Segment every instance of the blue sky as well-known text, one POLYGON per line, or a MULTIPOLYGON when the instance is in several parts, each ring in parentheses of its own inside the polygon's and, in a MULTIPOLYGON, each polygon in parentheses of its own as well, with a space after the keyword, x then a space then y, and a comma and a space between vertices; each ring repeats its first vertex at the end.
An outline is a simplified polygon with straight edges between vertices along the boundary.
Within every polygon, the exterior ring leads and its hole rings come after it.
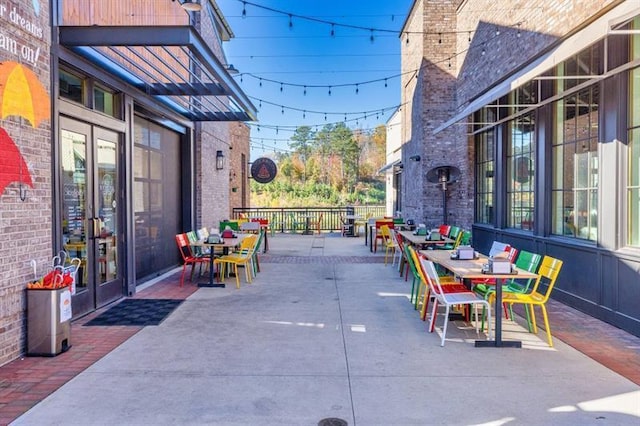
POLYGON ((413 0, 382 1, 378 0, 302 0, 298 1, 252 0, 245 3, 239 0, 218 0, 218 4, 236 36, 224 45, 227 59, 240 73, 235 78, 258 109, 259 122, 251 126, 252 159, 273 153, 274 149, 285 150, 296 126, 307 125, 320 128, 325 124, 345 121, 345 112, 349 128, 373 129, 377 124, 384 124, 400 101, 400 40, 398 36, 413 0), (396 32, 371 31, 371 28, 391 30, 396 32), (367 29, 348 28, 341 25, 359 26, 367 29), (301 17, 306 17, 328 22, 315 22, 301 17), (273 11, 252 5, 254 4, 277 10, 273 11), (381 80, 373 83, 364 83, 373 80, 381 80))

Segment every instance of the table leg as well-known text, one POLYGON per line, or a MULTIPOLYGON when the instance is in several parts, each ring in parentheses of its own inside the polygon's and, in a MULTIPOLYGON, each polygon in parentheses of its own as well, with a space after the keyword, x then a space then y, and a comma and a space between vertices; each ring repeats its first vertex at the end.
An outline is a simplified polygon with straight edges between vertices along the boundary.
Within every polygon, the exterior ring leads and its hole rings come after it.
POLYGON ((265 227, 264 236, 263 253, 267 253, 268 249, 268 233, 266 228, 265 227))
POLYGON ((204 282, 198 283, 198 287, 219 288, 224 288, 226 284, 222 282, 216 283, 214 281, 214 249, 212 246, 210 249, 210 254, 209 277, 209 282, 204 282))
POLYGON ((475 347, 507 347, 522 348, 522 341, 502 341, 502 286, 506 284, 506 278, 496 279, 495 304, 495 340, 491 341, 483 340, 479 340, 475 341, 475 347))
POLYGON ((313 233, 310 229, 310 217, 308 217, 306 218, 305 227, 305 231, 302 233, 305 235, 313 235, 313 233))

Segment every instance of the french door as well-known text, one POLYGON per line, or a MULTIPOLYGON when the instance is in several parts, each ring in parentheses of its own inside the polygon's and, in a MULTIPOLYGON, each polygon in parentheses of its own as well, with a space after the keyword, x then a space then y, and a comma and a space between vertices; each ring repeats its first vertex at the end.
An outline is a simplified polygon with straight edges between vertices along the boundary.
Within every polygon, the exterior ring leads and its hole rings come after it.
POLYGON ((80 316, 119 298, 124 294, 123 285, 123 268, 120 259, 124 259, 122 240, 122 214, 123 208, 120 172, 120 134, 109 130, 61 116, 59 137, 62 181, 61 206, 62 245, 70 257, 78 257, 81 261, 73 291, 72 305, 74 316, 80 316))

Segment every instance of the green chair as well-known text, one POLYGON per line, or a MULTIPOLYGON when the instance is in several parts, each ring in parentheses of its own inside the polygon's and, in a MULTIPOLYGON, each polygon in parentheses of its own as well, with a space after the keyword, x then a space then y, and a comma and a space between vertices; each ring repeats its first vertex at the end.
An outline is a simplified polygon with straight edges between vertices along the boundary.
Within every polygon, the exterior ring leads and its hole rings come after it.
MULTIPOLYGON (((515 266, 520 269, 535 273, 542 259, 541 255, 525 251, 520 251, 518 256, 515 262, 515 266)), ((528 292, 532 282, 535 280, 531 279, 528 279, 524 282, 515 278, 511 278, 502 288, 503 294, 512 293, 518 293, 522 294, 528 292)), ((495 291, 495 285, 478 284, 473 289, 473 291, 489 300, 495 291)), ((529 315, 528 309, 525 311, 530 332, 532 329, 532 324, 529 315)), ((509 306, 510 312, 510 317, 513 318, 513 311, 511 306, 509 306)), ((484 310, 483 313, 483 320, 482 327, 484 327, 484 310)))
POLYGON ((219 225, 219 229, 222 233, 226 228, 228 225, 232 230, 236 231, 239 231, 239 225, 237 221, 220 221, 219 225))
POLYGON ((453 239, 454 243, 440 244, 434 246, 435 249, 444 250, 452 250, 456 248, 460 245, 460 241, 462 236, 462 231, 460 227, 455 226, 451 226, 449 231, 448 238, 453 239))

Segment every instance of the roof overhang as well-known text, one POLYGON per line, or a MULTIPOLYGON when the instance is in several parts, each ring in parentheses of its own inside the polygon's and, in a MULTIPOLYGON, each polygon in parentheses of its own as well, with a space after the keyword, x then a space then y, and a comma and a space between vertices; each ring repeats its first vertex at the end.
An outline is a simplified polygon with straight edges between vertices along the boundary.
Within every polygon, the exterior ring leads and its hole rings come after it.
POLYGON ((388 171, 393 168, 402 166, 401 165, 401 160, 399 159, 392 162, 388 163, 378 170, 378 174, 384 173, 388 171))
POLYGON ((564 61, 581 50, 601 39, 612 32, 612 26, 616 25, 621 19, 640 14, 640 6, 634 2, 626 2, 601 16, 589 25, 577 31, 566 39, 556 44, 544 54, 531 61, 525 66, 488 89, 468 103, 456 114, 446 122, 434 129, 433 134, 437 134, 464 119, 478 110, 532 80, 539 77, 545 72, 564 61))
POLYGON ((160 102, 190 121, 257 121, 256 108, 194 28, 190 26, 60 26, 59 31, 59 44, 74 52, 160 102))

